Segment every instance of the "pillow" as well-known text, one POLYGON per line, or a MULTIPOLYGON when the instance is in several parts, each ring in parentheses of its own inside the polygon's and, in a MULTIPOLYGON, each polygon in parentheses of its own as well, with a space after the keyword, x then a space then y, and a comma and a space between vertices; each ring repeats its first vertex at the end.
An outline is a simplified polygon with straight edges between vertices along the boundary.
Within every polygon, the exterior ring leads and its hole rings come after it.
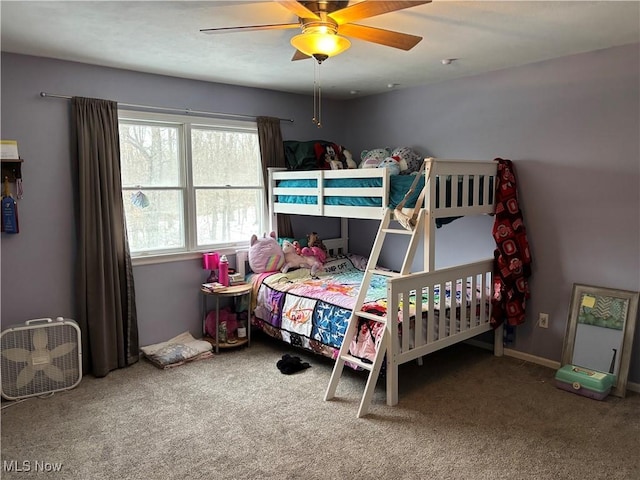
POLYGON ((356 268, 362 271, 366 271, 367 264, 368 262, 368 258, 364 256, 357 254, 352 253, 348 253, 346 258, 349 258, 356 268))
MULTIPOLYGON (((367 266, 369 258, 368 257, 353 253, 348 253, 346 256, 353 264, 358 270, 366 271, 367 266)), ((374 266, 376 270, 380 270, 391 271, 389 268, 379 265, 374 266)))
POLYGON ((305 237, 297 239, 289 237, 278 237, 277 241, 281 247, 284 241, 286 241, 292 243, 295 241, 299 242, 300 246, 300 247, 304 247, 308 246, 308 239, 305 237))
POLYGON ((140 348, 146 357, 156 366, 163 369, 181 365, 188 362, 205 358, 209 358, 213 356, 212 345, 207 341, 195 339, 189 332, 185 332, 167 341, 140 348))

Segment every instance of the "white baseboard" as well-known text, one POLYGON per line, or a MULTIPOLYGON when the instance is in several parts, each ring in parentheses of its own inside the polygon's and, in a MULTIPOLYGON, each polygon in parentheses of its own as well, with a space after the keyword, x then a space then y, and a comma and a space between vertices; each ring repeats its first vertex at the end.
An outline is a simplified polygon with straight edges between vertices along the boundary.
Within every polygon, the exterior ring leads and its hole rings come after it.
MULTIPOLYGON (((533 355, 508 348, 504 348, 504 355, 547 367, 556 370, 560 368, 561 364, 560 362, 533 355)), ((468 339, 465 343, 481 348, 493 351, 493 344, 488 342, 480 341, 476 339, 468 339)), ((640 383, 631 382, 627 382, 627 390, 640 393, 640 383)))
POLYGON ((533 355, 515 350, 508 348, 504 348, 504 355, 523 360, 536 364, 544 366, 555 370, 559 369, 561 366, 560 362, 533 355))
MULTIPOLYGON (((561 366, 560 362, 551 360, 541 357, 521 352, 508 348, 504 348, 504 355, 523 360, 536 364, 544 366, 556 370, 561 366)), ((633 382, 627 382, 627 390, 635 392, 640 393, 640 384, 633 382)))

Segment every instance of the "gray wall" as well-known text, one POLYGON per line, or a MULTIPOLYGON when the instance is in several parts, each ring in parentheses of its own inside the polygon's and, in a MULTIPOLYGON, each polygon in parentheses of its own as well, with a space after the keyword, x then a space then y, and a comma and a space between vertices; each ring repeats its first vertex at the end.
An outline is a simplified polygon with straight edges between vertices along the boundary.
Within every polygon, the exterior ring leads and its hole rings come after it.
MULTIPOLYGON (((295 118, 294 125, 283 124, 284 139, 328 139, 348 146, 356 155, 361 149, 390 145, 407 145, 441 158, 479 159, 508 158, 516 162, 522 203, 534 259, 528 322, 517 329, 516 350, 559 361, 573 282, 640 291, 639 104, 639 45, 635 44, 437 84, 341 102, 326 100, 324 126, 320 132, 309 121, 312 103, 308 97, 166 77, 2 53, 2 139, 17 139, 24 164, 25 198, 19 202, 21 234, 13 236, 2 235, 2 326, 41 316, 74 316, 73 265, 75 248, 69 152, 69 102, 38 97, 39 91, 106 98, 121 102, 295 118), (550 313, 550 329, 534 327, 538 311, 550 313)), ((199 332, 199 298, 196 285, 206 276, 197 260, 135 267, 141 344, 154 343, 186 330, 199 332)), ((491 255, 490 218, 459 220, 438 230, 438 266, 460 263, 460 248, 466 258, 491 255)), ((367 254, 377 227, 374 222, 352 220, 350 244, 354 251, 367 254)), ((295 226, 298 234, 318 229, 317 224, 302 217, 295 226)), ((640 355, 635 354, 629 380, 640 383, 640 355)), ((638 352, 640 327, 633 348, 638 352)), ((385 258, 392 263, 396 255, 388 254, 385 258)))
MULTIPOLYGON (((533 271, 527 323, 517 328, 515 349, 552 360, 560 360, 573 282, 640 292, 640 74, 640 47, 636 44, 553 60, 423 87, 418 87, 350 101, 346 109, 351 128, 348 143, 355 152, 378 147, 408 145, 428 155, 441 158, 490 160, 499 157, 514 160, 520 189, 520 198, 533 257, 533 271), (538 311, 550 314, 549 330, 536 327, 538 311)), ((463 231, 457 221, 438 230, 438 264, 457 262, 457 248, 465 242, 476 254, 496 248, 484 241, 492 226, 480 223, 463 231)), ((357 246, 369 241, 370 228, 365 228, 360 221, 351 221, 351 243, 357 246)), ((636 330, 630 380, 640 382, 640 326, 636 330)))
MULTIPOLYGON (((272 116, 295 119, 294 123, 282 122, 284 139, 308 140, 322 138, 344 144, 346 138, 341 123, 341 103, 323 99, 323 127, 320 131, 311 121, 313 106, 311 97, 279 93, 272 91, 201 82, 34 57, 3 53, 1 58, 2 76, 2 139, 17 139, 23 163, 24 199, 19 201, 20 234, 1 236, 2 326, 20 323, 31 318, 58 316, 75 318, 74 277, 75 242, 70 159, 69 102, 61 99, 39 97, 40 92, 103 98, 126 103, 230 113, 272 116)), ((200 332, 200 300, 198 286, 207 276, 199 259, 134 267, 141 346, 159 342, 188 330, 195 335, 200 332)))

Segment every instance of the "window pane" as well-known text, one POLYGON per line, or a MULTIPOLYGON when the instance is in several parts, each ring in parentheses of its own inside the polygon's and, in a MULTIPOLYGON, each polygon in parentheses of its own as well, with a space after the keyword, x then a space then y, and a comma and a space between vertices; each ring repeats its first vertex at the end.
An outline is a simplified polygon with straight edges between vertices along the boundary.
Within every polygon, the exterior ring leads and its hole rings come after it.
POLYGON ((180 190, 152 190, 134 191, 128 190, 123 192, 123 200, 126 218, 128 238, 131 252, 136 252, 173 249, 185 247, 183 208, 182 194, 180 190))
POLYGON ((121 110, 120 115, 120 142, 123 197, 131 252, 135 256, 146 254, 173 254, 248 243, 252 234, 263 232, 266 221, 264 191, 259 144, 255 122, 214 119, 149 112, 135 112, 121 110), (140 190, 145 196, 136 195, 140 190))
POLYGON ((262 186, 262 171, 257 132, 246 132, 193 128, 191 132, 192 142, 192 161, 194 186, 262 186))
POLYGON ((196 194, 197 234, 198 246, 208 245, 217 243, 238 242, 246 242, 250 240, 252 234, 256 234, 261 231, 262 204, 261 200, 264 194, 261 190, 209 190, 197 189, 196 194))
POLYGON ((121 174, 124 187, 147 186, 180 186, 180 166, 178 141, 179 135, 178 127, 161 125, 141 125, 125 123, 120 123, 121 164, 121 174))

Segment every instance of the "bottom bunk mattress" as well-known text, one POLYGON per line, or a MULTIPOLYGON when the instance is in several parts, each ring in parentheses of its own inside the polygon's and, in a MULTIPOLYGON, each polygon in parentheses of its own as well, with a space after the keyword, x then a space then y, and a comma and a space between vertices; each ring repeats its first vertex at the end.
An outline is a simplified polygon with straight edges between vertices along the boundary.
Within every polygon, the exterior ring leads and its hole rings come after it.
MULTIPOLYGON (((356 255, 348 255, 327 261, 322 272, 313 278, 308 269, 300 269, 283 273, 274 272, 249 275, 254 289, 253 296, 255 303, 253 322, 255 326, 269 335, 295 346, 335 359, 341 346, 364 274, 366 259, 356 255)), ((350 346, 351 355, 372 363, 375 353, 375 345, 382 332, 383 324, 359 318, 358 334, 350 346)), ((387 276, 373 275, 362 310, 381 315, 386 315, 387 276)), ((437 285, 433 290, 433 297, 430 301, 433 306, 434 317, 430 323, 434 327, 433 338, 437 341, 440 309, 442 297, 437 285)), ((458 320, 466 317, 470 322, 470 315, 459 316, 464 291, 459 282, 455 287, 457 330, 461 329, 458 320)), ((444 298, 445 314, 449 316, 451 305, 451 285, 447 283, 444 298)), ((421 302, 423 320, 428 318, 426 308, 428 293, 423 290, 421 302)), ((409 300, 412 319, 415 314, 416 298, 415 291, 409 300)), ((474 297, 468 284, 465 304, 469 307, 474 297)), ((402 319, 399 311, 398 317, 400 336, 402 331, 402 319)), ((447 323, 447 336, 450 328, 447 323)))

